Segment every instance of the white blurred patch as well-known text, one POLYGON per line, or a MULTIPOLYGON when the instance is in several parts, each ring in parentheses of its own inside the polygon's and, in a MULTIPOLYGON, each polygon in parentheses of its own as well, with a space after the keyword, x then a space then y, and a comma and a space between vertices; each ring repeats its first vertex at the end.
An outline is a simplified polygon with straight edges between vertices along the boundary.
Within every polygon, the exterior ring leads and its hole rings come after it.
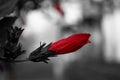
POLYGON ((120 30, 119 32, 120 28, 120 10, 115 10, 114 13, 105 15, 103 20, 103 24, 102 28, 103 26, 103 31, 105 38, 105 49, 104 47, 105 51, 105 58, 107 62, 111 62, 115 61, 120 62, 120 48, 119 50, 120 46, 120 35, 119 37, 120 33, 120 30))
POLYGON ((73 25, 77 23, 80 19, 82 19, 83 16, 82 11, 82 5, 80 5, 80 0, 79 2, 77 1, 71 1, 73 2, 69 1, 64 3, 63 2, 62 6, 65 13, 65 20, 67 24, 69 24, 73 25))

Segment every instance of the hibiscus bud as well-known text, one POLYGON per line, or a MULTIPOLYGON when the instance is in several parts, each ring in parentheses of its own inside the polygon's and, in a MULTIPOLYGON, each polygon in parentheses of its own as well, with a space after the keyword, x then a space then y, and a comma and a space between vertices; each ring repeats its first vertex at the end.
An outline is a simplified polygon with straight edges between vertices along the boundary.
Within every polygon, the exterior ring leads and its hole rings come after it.
POLYGON ((57 41, 51 44, 49 48, 47 49, 50 51, 54 51, 54 55, 64 54, 76 51, 77 50, 84 46, 86 44, 91 42, 89 40, 90 34, 86 33, 81 33, 79 34, 75 34, 63 39, 57 41))

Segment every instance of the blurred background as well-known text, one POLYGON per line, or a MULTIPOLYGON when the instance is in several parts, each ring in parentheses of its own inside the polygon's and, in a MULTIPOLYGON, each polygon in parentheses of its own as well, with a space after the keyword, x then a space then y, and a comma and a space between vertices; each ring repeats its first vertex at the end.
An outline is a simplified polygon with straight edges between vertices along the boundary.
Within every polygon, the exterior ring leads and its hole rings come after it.
POLYGON ((120 35, 120 28, 120 21, 119 23, 120 17, 120 0, 20 0, 17 5, 15 11, 8 15, 4 17, 0 17, 0 42, 3 43, 6 38, 6 34, 5 30, 11 25, 24 28, 24 32, 21 35, 19 43, 20 41, 24 50, 25 49, 27 54, 21 57, 23 58, 28 57, 30 52, 36 49, 39 45, 40 41, 48 43, 53 42, 62 38, 64 38, 72 34, 81 33, 90 33, 91 35, 91 43, 86 45, 79 50, 73 53, 62 55, 52 58, 49 62, 49 64, 41 63, 36 63, 30 62, 20 63, 13 65, 5 63, 0 62, 4 68, 3 67, 4 72, 0 72, 0 80, 120 80, 120 35))

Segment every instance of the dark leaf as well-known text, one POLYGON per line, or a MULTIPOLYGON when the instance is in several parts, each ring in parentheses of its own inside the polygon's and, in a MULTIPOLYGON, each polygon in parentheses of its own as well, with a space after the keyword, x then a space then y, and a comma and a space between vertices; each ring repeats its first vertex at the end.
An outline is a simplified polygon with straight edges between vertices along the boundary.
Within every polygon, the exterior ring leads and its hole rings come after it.
POLYGON ((22 28, 14 27, 16 28, 11 27, 10 28, 7 32, 8 33, 7 40, 5 42, 5 44, 4 44, 2 49, 4 54, 3 57, 6 57, 3 59, 2 57, 3 60, 8 61, 13 61, 11 62, 15 61, 16 58, 25 53, 25 50, 22 50, 21 46, 22 47, 20 43, 18 43, 19 39, 19 38, 21 35, 23 31, 23 29, 22 28))
POLYGON ((0 0, 0 17, 1 17, 5 16, 13 11, 17 5, 17 4, 19 0, 0 0))

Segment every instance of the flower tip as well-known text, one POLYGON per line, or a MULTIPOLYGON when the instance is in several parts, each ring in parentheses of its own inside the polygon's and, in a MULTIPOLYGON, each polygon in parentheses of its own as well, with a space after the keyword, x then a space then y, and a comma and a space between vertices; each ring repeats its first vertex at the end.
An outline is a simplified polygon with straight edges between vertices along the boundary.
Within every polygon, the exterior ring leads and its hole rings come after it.
POLYGON ((91 43, 90 39, 89 41, 88 39, 88 43, 91 43))
POLYGON ((80 34, 74 34, 79 36, 77 37, 89 38, 90 38, 91 34, 89 33, 78 33, 80 34))
POLYGON ((91 35, 91 34, 88 33, 87 35, 88 39, 88 43, 92 43, 91 42, 89 39, 91 35))
POLYGON ((86 43, 91 43, 91 41, 89 39, 91 35, 92 34, 87 33, 83 33, 84 37, 87 41, 86 43))
POLYGON ((83 34, 85 35, 89 38, 91 35, 92 34, 86 33, 83 34))

